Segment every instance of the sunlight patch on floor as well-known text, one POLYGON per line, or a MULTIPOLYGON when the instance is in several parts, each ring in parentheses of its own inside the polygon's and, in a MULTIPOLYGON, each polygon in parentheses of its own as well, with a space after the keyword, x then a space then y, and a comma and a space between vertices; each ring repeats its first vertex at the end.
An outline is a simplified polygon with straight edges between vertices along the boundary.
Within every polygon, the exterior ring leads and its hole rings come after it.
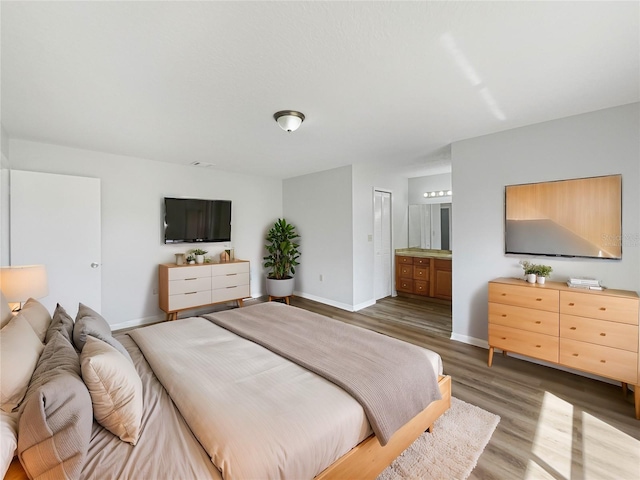
POLYGON ((584 480, 599 480, 604 478, 635 479, 640 478, 640 441, 622 432, 588 413, 582 412, 582 435, 584 466, 584 480))
MULTIPOLYGON (((543 403, 538 421, 536 433, 533 442, 532 453, 540 459, 541 468, 553 471, 554 475, 549 478, 562 478, 567 479, 571 478, 573 430, 573 405, 548 392, 544 394, 543 403)), ((527 479, 548 478, 538 476, 526 477, 527 479)))

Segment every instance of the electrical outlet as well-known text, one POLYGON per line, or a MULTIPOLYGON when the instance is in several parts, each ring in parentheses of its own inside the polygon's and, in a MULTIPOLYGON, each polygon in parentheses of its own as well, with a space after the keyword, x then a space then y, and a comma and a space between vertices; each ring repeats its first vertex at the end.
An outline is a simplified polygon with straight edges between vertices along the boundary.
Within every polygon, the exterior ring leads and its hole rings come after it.
POLYGON ((319 277, 319 281, 322 282, 323 280, 323 274, 320 274, 319 277))
POLYGON ((158 293, 158 288, 154 288, 153 291, 153 295, 157 295, 158 293))
POLYGON ((368 242, 372 242, 373 240, 373 235, 369 234, 368 237, 368 242))

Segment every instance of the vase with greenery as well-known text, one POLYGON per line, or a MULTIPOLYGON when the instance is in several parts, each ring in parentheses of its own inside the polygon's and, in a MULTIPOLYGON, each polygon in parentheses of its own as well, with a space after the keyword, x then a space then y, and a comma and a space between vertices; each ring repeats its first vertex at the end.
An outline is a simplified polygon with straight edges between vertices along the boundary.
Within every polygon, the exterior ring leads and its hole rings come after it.
POLYGON ((268 243, 265 245, 268 255, 263 258, 264 262, 263 265, 267 270, 267 291, 270 296, 275 297, 286 297, 292 295, 294 286, 292 274, 295 274, 295 267, 299 265, 298 260, 300 256, 298 239, 300 238, 294 226, 289 223, 284 218, 277 220, 268 232, 265 238, 268 243))
POLYGON ((536 265, 528 261, 524 260, 519 262, 520 266, 523 268, 525 276, 526 281, 530 283, 535 283, 537 275, 536 265))
POLYGON ((545 282, 546 277, 548 277, 552 271, 553 270, 551 266, 543 265, 535 265, 534 267, 537 279, 537 283, 542 284, 546 283, 545 282))
POLYGON ((191 254, 195 256, 196 263, 199 264, 203 264, 204 262, 204 255, 209 252, 202 249, 196 248, 198 249, 192 249, 191 254))

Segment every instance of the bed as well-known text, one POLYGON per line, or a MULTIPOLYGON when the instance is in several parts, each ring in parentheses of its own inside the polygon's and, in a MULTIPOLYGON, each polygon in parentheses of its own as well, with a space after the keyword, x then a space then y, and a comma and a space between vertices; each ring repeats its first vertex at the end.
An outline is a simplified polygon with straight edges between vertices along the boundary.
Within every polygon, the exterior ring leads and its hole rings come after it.
MULTIPOLYGON (((383 428, 397 419, 370 420, 376 405, 365 407, 343 388, 338 386, 341 376, 328 380, 314 371, 324 369, 324 365, 303 367, 287 358, 298 354, 279 344, 281 336, 276 321, 287 316, 302 325, 284 324, 280 327, 302 335, 294 343, 304 345, 305 321, 324 323, 340 332, 330 341, 329 362, 342 363, 336 356, 338 337, 375 336, 391 342, 392 348, 407 346, 401 342, 293 307, 277 303, 268 303, 218 313, 210 316, 188 318, 141 328, 112 337, 129 356, 141 384, 141 408, 136 441, 124 441, 96 420, 91 423, 89 445, 75 478, 207 478, 231 480, 241 478, 374 478, 450 407, 451 379, 443 375, 440 357, 433 352, 411 346, 435 379, 435 398, 390 433, 383 428), (256 333, 251 329, 262 323, 270 327, 256 333), (250 324, 247 330, 233 332, 244 324, 250 324)), ((320 344, 318 351, 328 351, 316 333, 305 336, 313 340, 301 350, 313 350, 313 344, 320 344)), ((98 344, 88 331, 82 355, 98 344)), ((7 475, 21 475, 20 464, 14 461, 7 475)), ((383 357, 386 353, 374 351, 369 360, 383 357)), ((108 340, 106 331, 95 336, 108 340)), ((363 344, 361 351, 374 348, 363 344)), ((367 377, 360 371, 356 376, 367 377)))

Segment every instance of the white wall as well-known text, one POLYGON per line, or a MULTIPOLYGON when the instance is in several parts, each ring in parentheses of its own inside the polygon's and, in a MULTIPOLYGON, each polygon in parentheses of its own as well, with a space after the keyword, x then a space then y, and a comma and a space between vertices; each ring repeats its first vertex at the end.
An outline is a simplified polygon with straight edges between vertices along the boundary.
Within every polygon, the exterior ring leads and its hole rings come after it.
MULTIPOLYGON (((191 248, 190 244, 164 245, 162 234, 162 204, 164 196, 179 196, 214 199, 227 199, 232 201, 232 246, 237 257, 251 261, 251 291, 253 296, 264 294, 264 279, 262 264, 264 236, 270 224, 282 214, 282 180, 229 173, 210 169, 199 168, 20 140, 10 140, 11 164, 12 169, 101 178, 102 195, 102 313, 111 324, 131 324, 162 318, 163 314, 158 306, 158 296, 152 292, 157 286, 157 264, 175 261, 174 253, 184 252, 191 248)), ((226 244, 208 244, 203 247, 211 254, 219 253, 226 244)), ((77 307, 65 306, 71 313, 77 307)), ((46 238, 41 245, 46 249, 46 238)))
POLYGON ((457 142, 452 145, 452 173, 455 209, 453 217, 453 250, 455 254, 453 273, 453 338, 480 344, 487 339, 487 281, 502 276, 522 276, 518 261, 525 256, 505 256, 503 243, 504 185, 614 174, 623 174, 623 257, 621 261, 614 261, 541 257, 529 260, 553 266, 551 280, 564 281, 571 275, 587 275, 597 277, 605 286, 636 291, 640 289, 640 104, 635 103, 457 142))
MULTIPOLYGON (((404 248, 408 247, 408 182, 407 177, 396 172, 393 160, 383 164, 365 163, 358 163, 353 165, 353 285, 354 292, 353 299, 354 309, 359 309, 375 303, 374 281, 374 248, 373 241, 369 241, 369 235, 373 236, 374 207, 374 188, 392 191, 392 249, 404 248)), ((391 278, 396 278, 393 270, 391 278)))
POLYGON ((295 294, 308 298, 349 310, 351 309, 353 300, 352 247, 353 243, 352 234, 351 188, 352 178, 351 166, 348 166, 283 180, 283 212, 285 218, 296 227, 300 236, 300 265, 296 270, 295 294), (320 282, 320 274, 324 278, 320 282))
POLYGON ((452 189, 452 182, 451 173, 433 175, 411 178, 408 179, 409 205, 437 203, 451 203, 451 196, 435 197, 426 198, 422 195, 426 192, 441 191, 447 192, 452 189))
POLYGON ((9 138, 3 126, 0 123, 0 216, 0 265, 7 266, 10 264, 9 237, 9 192, 9 185, 10 179, 9 172, 10 168, 9 157, 9 138))

